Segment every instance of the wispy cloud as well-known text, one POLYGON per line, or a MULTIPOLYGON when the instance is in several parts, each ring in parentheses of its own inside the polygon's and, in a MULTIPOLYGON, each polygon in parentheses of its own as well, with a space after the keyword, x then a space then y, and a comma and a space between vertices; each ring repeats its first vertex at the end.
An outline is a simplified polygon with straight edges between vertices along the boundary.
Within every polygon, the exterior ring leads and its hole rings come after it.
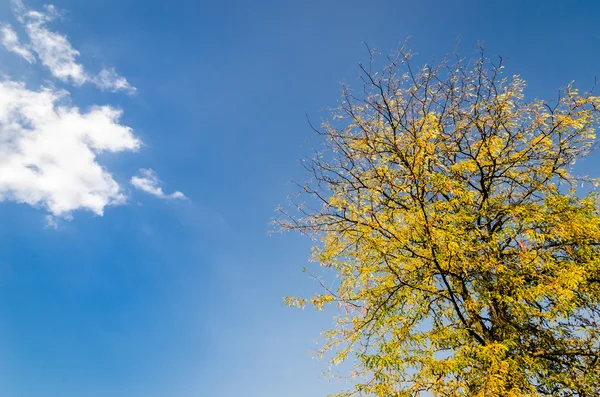
POLYGON ((135 87, 132 87, 127 80, 123 77, 117 74, 114 68, 108 69, 102 69, 98 75, 91 78, 91 81, 102 90, 107 90, 115 92, 118 91, 124 91, 132 93, 136 91, 135 87))
MULTIPOLYGON (((132 93, 137 90, 123 77, 117 74, 114 68, 102 69, 97 75, 89 74, 81 63, 77 62, 80 52, 74 48, 66 36, 57 32, 51 31, 47 25, 61 15, 53 5, 45 5, 43 11, 29 10, 21 0, 13 0, 13 7, 18 20, 23 26, 30 41, 30 47, 38 56, 41 62, 51 73, 54 77, 64 82, 68 82, 78 87, 86 83, 91 83, 103 90, 114 91, 123 91, 132 93)), ((27 47, 18 47, 22 49, 27 47)))
POLYGON ((139 169, 139 176, 133 176, 129 182, 137 189, 163 199, 184 199, 187 197, 179 191, 176 191, 170 194, 165 194, 160 186, 161 182, 156 173, 151 169, 139 169))
POLYGON ((66 92, 44 87, 37 91, 28 90, 23 83, 9 82, 0 82, 0 201, 9 200, 44 207, 55 217, 69 217, 72 211, 83 209, 102 215, 106 206, 120 204, 125 201, 125 196, 111 174, 96 162, 96 155, 101 152, 136 151, 141 143, 133 134, 130 128, 119 123, 121 111, 108 106, 95 107, 83 112, 65 102, 66 92))
POLYGON ((20 43, 17 33, 14 30, 11 25, 5 23, 0 30, 1 38, 2 43, 6 49, 23 57, 27 62, 31 63, 35 63, 36 61, 34 54, 31 52, 29 47, 20 43))
POLYGON ((17 15, 19 20, 23 25, 31 43, 31 46, 38 56, 42 64, 48 68, 52 75, 62 81, 70 82, 76 85, 81 85, 88 81, 88 77, 83 65, 76 62, 76 58, 80 55, 79 51, 73 48, 66 36, 50 31, 45 25, 57 17, 57 12, 55 8, 51 6, 45 6, 46 12, 32 11, 28 10, 21 6, 17 15))

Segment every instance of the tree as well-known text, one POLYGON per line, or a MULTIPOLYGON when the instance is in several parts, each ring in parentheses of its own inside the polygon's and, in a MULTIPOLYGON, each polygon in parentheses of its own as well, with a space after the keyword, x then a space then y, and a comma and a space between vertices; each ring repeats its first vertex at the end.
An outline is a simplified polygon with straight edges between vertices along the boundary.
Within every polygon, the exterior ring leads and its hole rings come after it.
POLYGON ((524 99, 525 82, 518 76, 504 77, 502 59, 489 60, 482 49, 476 59, 467 63, 452 53, 436 64, 414 69, 409 52, 401 49, 380 72, 374 71, 372 51, 369 65, 360 65, 364 87, 358 94, 345 86, 339 106, 319 131, 327 148, 305 163, 312 179, 301 187, 309 204, 298 205, 299 213, 286 214, 278 221, 285 230, 297 230, 315 237, 314 260, 336 273, 336 285, 309 299, 287 298, 288 304, 302 306, 310 302, 319 310, 324 304, 337 303, 340 313, 333 328, 325 334, 325 350, 331 351, 334 364, 349 360, 354 364, 352 389, 339 395, 390 396, 600 396, 600 208, 593 178, 573 176, 572 163, 590 153, 596 145, 594 129, 599 120, 600 98, 567 85, 554 102, 524 99), (583 184, 587 192, 576 190, 583 184))

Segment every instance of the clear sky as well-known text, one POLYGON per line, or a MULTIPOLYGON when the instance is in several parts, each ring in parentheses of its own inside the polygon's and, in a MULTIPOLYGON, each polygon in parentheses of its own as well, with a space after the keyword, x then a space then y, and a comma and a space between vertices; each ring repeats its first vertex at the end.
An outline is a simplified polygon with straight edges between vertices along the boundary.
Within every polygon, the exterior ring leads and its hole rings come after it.
POLYGON ((529 82, 528 96, 554 98, 557 88, 573 80, 586 90, 600 74, 600 1, 358 1, 350 0, 254 1, 56 0, 46 9, 39 0, 19 1, 0 1, 1 38, 0 59, 0 304, 0 396, 13 397, 254 397, 300 397, 324 395, 343 386, 320 376, 327 364, 310 358, 321 329, 330 324, 329 313, 288 309, 282 304, 283 295, 306 294, 319 290, 300 269, 307 264, 310 242, 296 235, 269 235, 274 210, 294 189, 288 180, 305 178, 298 161, 319 145, 306 121, 305 113, 318 122, 339 97, 340 82, 358 85, 357 62, 366 60, 364 41, 386 55, 408 36, 418 64, 439 57, 460 38, 460 53, 467 58, 476 51, 476 41, 484 41, 489 54, 501 54, 507 61, 507 73, 519 74, 529 82))

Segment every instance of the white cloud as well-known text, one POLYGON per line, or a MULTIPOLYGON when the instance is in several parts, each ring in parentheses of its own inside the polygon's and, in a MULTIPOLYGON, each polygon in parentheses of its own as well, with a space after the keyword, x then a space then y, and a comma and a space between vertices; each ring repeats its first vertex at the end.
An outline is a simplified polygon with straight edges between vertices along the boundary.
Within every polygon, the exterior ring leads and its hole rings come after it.
POLYGON ((0 201, 10 200, 35 206, 45 207, 51 215, 50 220, 60 217, 68 219, 73 210, 88 210, 102 216, 105 206, 122 204, 126 198, 110 173, 96 162, 96 155, 101 152, 136 151, 141 143, 133 134, 130 128, 119 123, 121 111, 108 106, 94 107, 84 112, 66 102, 67 92, 44 87, 37 91, 28 90, 23 83, 5 81, 0 83, 0 201))
MULTIPOLYGON (((71 104, 68 92, 50 86, 32 90, 24 83, 0 79, 0 202, 13 201, 47 209, 46 221, 48 227, 56 228, 61 220, 71 220, 73 211, 86 210, 102 216, 106 206, 123 204, 126 200, 125 194, 110 172, 98 163, 97 154, 105 152, 137 151, 141 144, 130 128, 120 123, 121 110, 108 106, 95 106, 83 111, 71 104)), ((37 60, 57 79, 78 86, 89 82, 103 90, 132 92, 136 89, 112 68, 104 68, 96 75, 90 74, 78 60, 80 54, 64 35, 49 30, 48 24, 61 14, 52 6, 47 6, 41 11, 28 10, 20 0, 12 0, 15 14, 30 42, 22 43, 12 25, 0 24, 0 42, 10 51, 19 55, 32 64, 37 60)), ((141 169, 139 174, 131 178, 130 183, 139 189, 164 199, 185 199, 182 192, 165 194, 155 173, 149 169, 141 169)))
POLYGON ((167 199, 184 199, 187 197, 179 191, 176 191, 170 194, 165 194, 162 189, 159 185, 161 182, 156 173, 151 169, 140 169, 139 172, 140 176, 133 176, 129 182, 136 188, 140 190, 153 195, 160 198, 167 199))
POLYGON ((17 33, 14 30, 11 25, 5 24, 0 30, 2 44, 6 47, 6 49, 19 55, 30 63, 36 63, 35 57, 31 51, 30 51, 29 47, 20 43, 17 33))
POLYGON ((22 23, 29 38, 31 47, 37 54, 42 64, 47 67, 53 76, 62 81, 71 83, 78 87, 86 83, 92 83, 104 90, 115 91, 125 91, 131 93, 135 92, 135 88, 131 86, 125 78, 117 74, 114 69, 103 69, 97 76, 91 75, 86 71, 83 65, 76 61, 80 54, 71 44, 66 36, 48 29, 47 24, 55 19, 60 14, 53 5, 46 5, 43 11, 36 11, 27 9, 21 0, 13 1, 15 13, 18 20, 22 23))
POLYGON ((104 90, 108 90, 114 92, 121 91, 125 91, 131 93, 135 92, 136 88, 130 85, 128 81, 123 77, 117 74, 114 68, 108 69, 102 69, 100 73, 96 76, 91 79, 100 89, 104 90))

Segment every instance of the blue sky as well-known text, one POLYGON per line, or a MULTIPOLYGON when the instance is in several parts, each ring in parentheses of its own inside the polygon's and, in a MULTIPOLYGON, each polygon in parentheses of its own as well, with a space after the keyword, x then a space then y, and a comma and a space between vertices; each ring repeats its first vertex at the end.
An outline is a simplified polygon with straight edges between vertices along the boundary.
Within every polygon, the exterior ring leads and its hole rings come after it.
POLYGON ((484 41, 488 52, 507 58, 507 73, 518 73, 529 82, 528 97, 554 98, 557 88, 573 80, 582 88, 590 88, 600 71, 600 31, 597 27, 598 1, 312 1, 209 1, 57 0, 48 9, 38 0, 24 3, 1 1, 0 11, 5 47, 0 49, 0 199, 0 395, 10 397, 154 397, 231 396, 290 397, 327 394, 344 386, 321 377, 328 364, 310 358, 320 331, 330 323, 330 313, 286 309, 281 297, 319 290, 300 269, 307 264, 311 242, 294 235, 268 235, 274 210, 294 189, 288 181, 305 177, 298 161, 319 144, 306 122, 305 113, 318 122, 339 97, 340 81, 358 85, 358 62, 367 59, 363 41, 387 54, 408 36, 418 63, 438 58, 459 39, 463 57, 476 52, 476 41, 484 41), (29 137, 23 116, 35 114, 36 136, 29 137), (15 153, 6 136, 28 143, 28 151, 15 153))

